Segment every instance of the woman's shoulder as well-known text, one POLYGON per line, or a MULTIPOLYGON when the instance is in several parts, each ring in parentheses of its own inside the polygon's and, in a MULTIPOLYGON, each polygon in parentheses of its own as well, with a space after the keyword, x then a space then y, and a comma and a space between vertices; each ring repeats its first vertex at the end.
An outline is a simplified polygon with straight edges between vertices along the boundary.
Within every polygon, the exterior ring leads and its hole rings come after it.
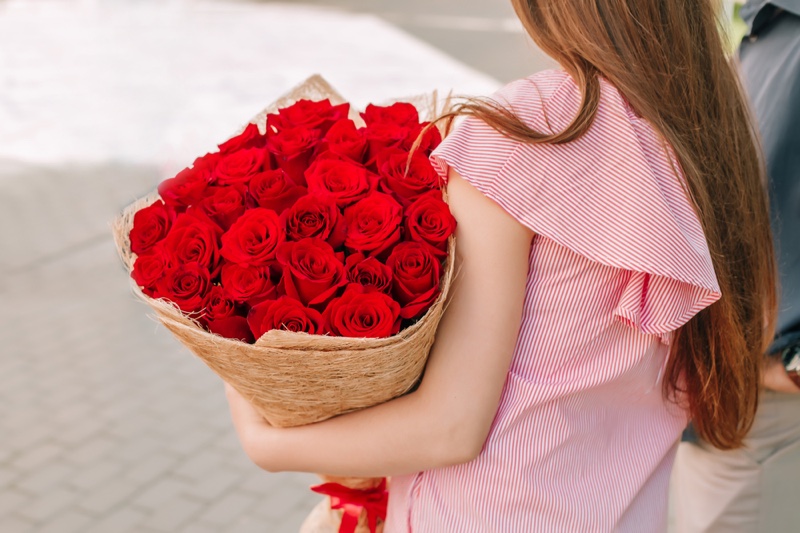
MULTIPOLYGON (((569 161, 575 159, 587 159, 586 152, 593 152, 595 158, 597 149, 625 146, 628 150, 639 151, 638 142, 642 127, 627 102, 611 83, 601 77, 600 85, 601 89, 600 101, 593 122, 586 132, 573 142, 561 144, 550 144, 523 142, 475 116, 469 116, 460 121, 433 155, 434 163, 441 159, 462 163, 450 165, 472 172, 476 178, 487 181, 496 180, 501 172, 506 179, 524 179, 529 182, 528 176, 514 171, 514 162, 531 158, 546 164, 545 174, 558 174, 561 166, 573 166, 569 161)), ((578 114, 583 103, 583 91, 568 72, 558 69, 548 69, 509 83, 488 97, 490 102, 506 109, 533 131, 546 135, 558 133, 568 128, 578 114)), ((630 158, 623 154, 621 163, 630 164, 630 158)), ((621 155, 615 148, 610 154, 621 155)))
MULTIPOLYGON (((565 129, 579 112, 583 99, 583 90, 569 73, 560 69, 548 69, 511 82, 494 93, 490 99, 510 110, 531 128, 544 133, 554 133, 565 129)), ((603 122, 626 122, 639 123, 641 119, 630 107, 627 100, 613 84, 601 75, 600 80, 600 98, 598 106, 598 114, 603 122)))
POLYGON ((515 80, 507 84, 491 95, 490 100, 508 109, 528 125, 540 130, 542 124, 546 125, 546 120, 541 120, 544 113, 550 113, 562 108, 568 108, 577 93, 578 99, 577 104, 580 104, 580 92, 572 78, 568 73, 562 70, 552 69, 540 71, 527 77, 515 80))
POLYGON ((547 69, 535 73, 529 76, 512 81, 497 91, 492 97, 500 101, 511 103, 519 101, 526 101, 546 102, 565 89, 578 88, 571 76, 566 71, 559 69, 547 69))

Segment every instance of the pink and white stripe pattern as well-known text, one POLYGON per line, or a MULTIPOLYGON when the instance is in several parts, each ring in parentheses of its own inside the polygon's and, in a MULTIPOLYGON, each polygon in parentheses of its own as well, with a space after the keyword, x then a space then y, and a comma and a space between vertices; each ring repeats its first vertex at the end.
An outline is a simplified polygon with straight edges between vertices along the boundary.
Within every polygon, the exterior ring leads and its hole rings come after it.
MULTIPOLYGON (((686 413, 662 396, 661 380, 672 332, 721 296, 704 235, 685 192, 673 156, 650 125, 636 116, 616 89, 603 79, 600 109, 593 125, 582 138, 564 145, 529 145, 510 140, 476 119, 466 119, 433 154, 432 160, 443 177, 450 166, 534 233, 524 312, 516 349, 496 418, 481 455, 470 463, 392 479, 386 533, 637 532, 662 532, 666 530, 668 480, 679 437, 687 421, 686 413)), ((540 132, 565 128, 580 105, 580 90, 563 71, 546 71, 509 85, 494 96, 540 132)))

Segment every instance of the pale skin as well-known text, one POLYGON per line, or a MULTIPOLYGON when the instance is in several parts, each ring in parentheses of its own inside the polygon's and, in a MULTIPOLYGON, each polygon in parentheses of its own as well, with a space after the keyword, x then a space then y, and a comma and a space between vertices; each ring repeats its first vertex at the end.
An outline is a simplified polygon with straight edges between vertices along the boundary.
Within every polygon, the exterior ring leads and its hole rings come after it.
POLYGON ((318 472, 336 476, 380 477, 407 474, 471 461, 480 453, 496 413, 516 343, 521 319, 528 272, 530 247, 534 234, 452 171, 447 189, 451 210, 459 225, 456 233, 458 274, 453 290, 453 297, 441 321, 422 382, 416 391, 387 403, 303 427, 283 429, 272 428, 236 390, 225 385, 233 422, 245 452, 256 465, 270 472, 287 471, 318 472))

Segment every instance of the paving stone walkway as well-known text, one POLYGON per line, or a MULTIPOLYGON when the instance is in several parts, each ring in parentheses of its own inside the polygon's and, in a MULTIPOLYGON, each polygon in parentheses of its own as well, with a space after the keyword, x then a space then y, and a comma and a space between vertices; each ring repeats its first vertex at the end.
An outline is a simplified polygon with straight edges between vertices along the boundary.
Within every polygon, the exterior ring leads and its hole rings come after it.
MULTIPOLYGON (((33 265, 16 265, 2 273, 0 320, 0 533, 35 531, 50 532, 293 532, 317 500, 307 489, 315 476, 295 474, 275 475, 258 470, 243 454, 230 424, 221 381, 173 339, 167 331, 147 316, 147 309, 130 296, 129 287, 106 230, 100 225, 85 224, 86 239, 51 257, 42 257, 33 265)), ((61 200, 73 200, 82 183, 102 184, 111 174, 128 186, 117 189, 118 197, 145 192, 158 174, 148 168, 71 168, 57 173, 5 164, 0 184, 27 182, 44 196, 59 191, 61 200)), ((34 197, 9 199, 8 187, 0 195, 3 235, 8 236, 11 226, 24 236, 32 220, 8 220, 14 201, 25 205, 27 217, 39 220, 38 244, 47 245, 47 229, 58 237, 60 227, 74 230, 78 221, 63 220, 69 213, 30 208, 34 197)), ((107 214, 115 210, 114 197, 101 188, 84 189, 83 205, 91 212, 107 214)))

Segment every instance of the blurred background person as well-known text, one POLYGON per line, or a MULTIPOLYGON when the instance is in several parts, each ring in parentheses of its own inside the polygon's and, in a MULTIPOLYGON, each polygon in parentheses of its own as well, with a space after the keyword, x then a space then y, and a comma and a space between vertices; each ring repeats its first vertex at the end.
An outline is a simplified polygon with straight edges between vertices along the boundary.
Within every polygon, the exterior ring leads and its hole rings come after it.
POLYGON ((739 51, 743 81, 760 129, 769 182, 771 213, 781 286, 777 334, 765 360, 764 389, 755 423, 743 449, 720 452, 703 441, 684 443, 679 451, 674 478, 677 531, 681 533, 763 532, 778 533, 800 531, 800 508, 797 504, 797 492, 800 481, 800 303, 800 0, 751 0, 741 7, 741 15, 747 25, 747 34, 742 41, 739 51))

